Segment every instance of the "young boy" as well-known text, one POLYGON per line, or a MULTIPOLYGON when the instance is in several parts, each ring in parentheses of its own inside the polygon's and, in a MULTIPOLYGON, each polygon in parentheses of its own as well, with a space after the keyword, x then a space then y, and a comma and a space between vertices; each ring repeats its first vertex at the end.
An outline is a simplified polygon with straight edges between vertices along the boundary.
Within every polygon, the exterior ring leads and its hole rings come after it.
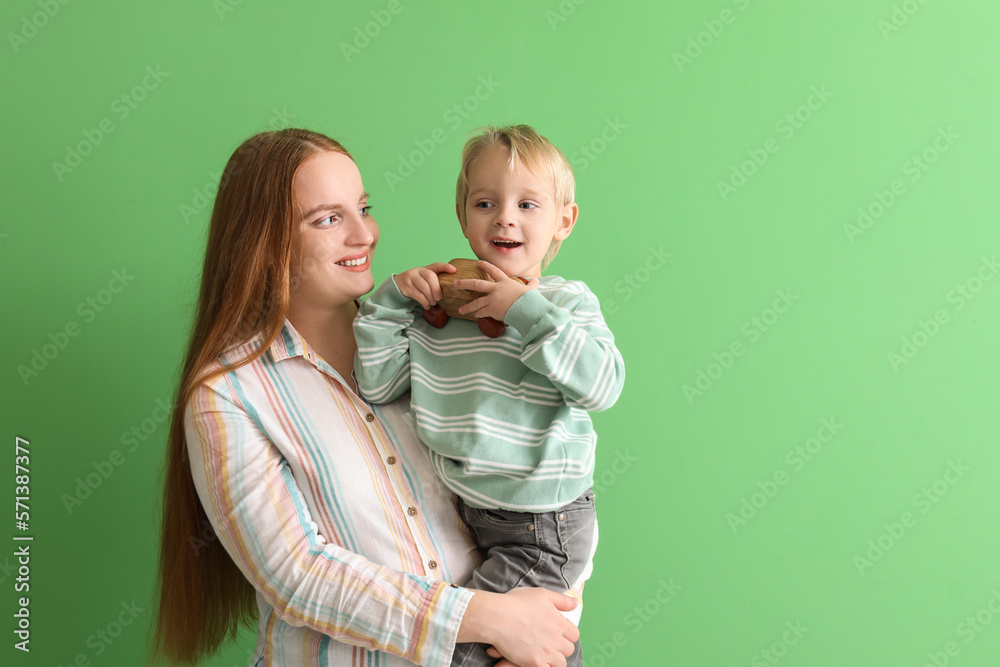
MULTIPOLYGON (((392 276, 363 304, 354 325, 358 346, 355 368, 358 385, 365 398, 376 403, 389 402, 410 388, 417 435, 429 446, 434 467, 447 486, 458 495, 458 508, 487 558, 467 586, 501 593, 517 586, 539 586, 578 594, 589 574, 598 536, 592 488, 596 438, 588 412, 607 409, 618 399, 624 379, 624 364, 601 314, 597 299, 582 282, 540 275, 574 227, 578 213, 572 169, 562 152, 530 127, 521 125, 501 128, 491 127, 465 144, 457 187, 456 210, 463 232, 483 269, 497 282, 458 279, 453 286, 485 294, 462 308, 462 312, 504 321, 507 330, 496 339, 485 337, 473 322, 452 317, 440 330, 425 322, 420 312, 442 299, 438 273, 456 271, 450 264, 437 263, 392 276)), ((453 664, 494 664, 481 645, 459 644, 453 664)), ((581 664, 579 641, 569 664, 581 664)))

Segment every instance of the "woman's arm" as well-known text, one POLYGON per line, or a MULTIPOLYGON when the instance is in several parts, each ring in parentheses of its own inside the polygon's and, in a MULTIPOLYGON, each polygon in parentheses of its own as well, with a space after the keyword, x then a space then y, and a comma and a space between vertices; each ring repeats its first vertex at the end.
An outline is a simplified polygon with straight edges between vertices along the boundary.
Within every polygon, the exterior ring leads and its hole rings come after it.
POLYGON ((421 665, 449 666, 454 643, 471 593, 438 580, 399 572, 372 562, 331 542, 320 534, 286 461, 243 409, 218 390, 225 382, 220 379, 214 389, 203 385, 196 392, 186 416, 186 434, 193 478, 202 504, 218 538, 243 573, 281 619, 293 626, 307 626, 344 643, 389 652, 421 665))
POLYGON ((574 598, 542 588, 516 588, 504 594, 476 591, 466 610, 458 636, 458 642, 474 641, 492 644, 500 655, 507 659, 498 666, 516 665, 526 667, 562 666, 575 649, 573 644, 579 637, 579 629, 559 612, 572 610, 578 602, 574 598))
POLYGON ((250 582, 261 593, 281 619, 294 626, 306 626, 347 644, 389 652, 421 665, 449 666, 455 642, 462 641, 492 642, 521 666, 550 664, 546 659, 565 648, 565 634, 576 629, 558 613, 556 604, 573 606, 574 599, 538 589, 523 589, 503 595, 469 591, 438 580, 396 571, 334 544, 320 534, 286 460, 235 398, 230 398, 225 379, 219 379, 213 387, 203 385, 196 392, 186 414, 186 434, 193 478, 201 502, 221 543, 250 582))

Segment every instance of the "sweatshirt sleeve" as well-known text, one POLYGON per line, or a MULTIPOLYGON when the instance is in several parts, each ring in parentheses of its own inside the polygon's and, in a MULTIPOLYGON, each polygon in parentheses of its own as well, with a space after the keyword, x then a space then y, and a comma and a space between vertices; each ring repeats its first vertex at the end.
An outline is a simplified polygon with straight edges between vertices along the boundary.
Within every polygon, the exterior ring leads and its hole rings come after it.
POLYGON ((579 282, 568 283, 579 291, 568 300, 565 307, 553 303, 538 290, 530 290, 514 302, 506 314, 505 323, 518 331, 522 338, 521 361, 531 369, 547 377, 564 395, 569 405, 589 411, 600 411, 611 407, 620 395, 624 381, 624 363, 601 313, 597 298, 579 282))
POLYGON ((354 362, 355 374, 360 391, 368 401, 379 404, 390 403, 410 388, 410 368, 408 328, 413 323, 417 302, 402 295, 391 276, 363 303, 354 322, 354 332, 358 348, 354 362))
POLYGON ((435 579, 400 572, 374 563, 325 539, 319 532, 285 458, 258 428, 244 408, 228 396, 226 380, 218 380, 212 386, 201 385, 185 412, 185 432, 191 469, 198 496, 218 539, 241 571, 282 620, 294 626, 306 626, 347 644, 388 652, 420 665, 443 667, 450 664, 457 633, 472 592, 435 579))

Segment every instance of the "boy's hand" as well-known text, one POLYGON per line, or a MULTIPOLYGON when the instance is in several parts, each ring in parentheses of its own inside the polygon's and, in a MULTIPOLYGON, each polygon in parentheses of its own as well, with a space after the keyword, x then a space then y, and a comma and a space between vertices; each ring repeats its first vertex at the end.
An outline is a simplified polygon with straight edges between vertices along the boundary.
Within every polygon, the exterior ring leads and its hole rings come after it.
POLYGON ((476 264, 497 282, 475 279, 465 279, 457 280, 452 284, 457 289, 465 289, 485 294, 461 307, 458 311, 463 314, 473 314, 476 318, 491 317, 499 321, 503 321, 511 305, 525 293, 538 288, 539 282, 537 278, 533 278, 526 284, 511 278, 499 268, 482 259, 476 264))
POLYGON ((396 275, 394 279, 398 289, 403 296, 414 299, 425 309, 437 304, 442 299, 442 292, 438 277, 438 273, 454 273, 457 269, 452 264, 438 262, 427 266, 414 268, 396 275))

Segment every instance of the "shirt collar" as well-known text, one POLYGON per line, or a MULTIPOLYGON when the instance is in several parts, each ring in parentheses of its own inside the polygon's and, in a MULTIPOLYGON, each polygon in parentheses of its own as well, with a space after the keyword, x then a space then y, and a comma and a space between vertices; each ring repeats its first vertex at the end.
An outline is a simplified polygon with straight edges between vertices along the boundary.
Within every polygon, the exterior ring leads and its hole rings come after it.
MULTIPOLYGON (((314 362, 317 355, 292 325, 290 321, 286 318, 279 334, 271 345, 268 352, 272 361, 276 363, 285 359, 302 356, 309 360, 314 362)), ((255 350, 263 343, 263 336, 259 335, 254 344, 255 350)), ((362 303, 356 298, 354 302, 359 310, 362 303)))
POLYGON ((305 340, 294 328, 290 322, 286 319, 278 335, 270 346, 268 352, 272 361, 276 363, 282 360, 299 356, 311 357, 311 349, 308 345, 305 340))
MULTIPOLYGON (((357 391, 357 386, 352 371, 351 382, 347 382, 336 370, 325 361, 318 357, 302 336, 295 329, 287 318, 279 334, 269 348, 267 353, 273 363, 277 363, 283 360, 301 356, 319 370, 339 380, 354 395, 357 391)), ((263 341, 262 335, 255 339, 255 346, 259 346, 263 341)))

